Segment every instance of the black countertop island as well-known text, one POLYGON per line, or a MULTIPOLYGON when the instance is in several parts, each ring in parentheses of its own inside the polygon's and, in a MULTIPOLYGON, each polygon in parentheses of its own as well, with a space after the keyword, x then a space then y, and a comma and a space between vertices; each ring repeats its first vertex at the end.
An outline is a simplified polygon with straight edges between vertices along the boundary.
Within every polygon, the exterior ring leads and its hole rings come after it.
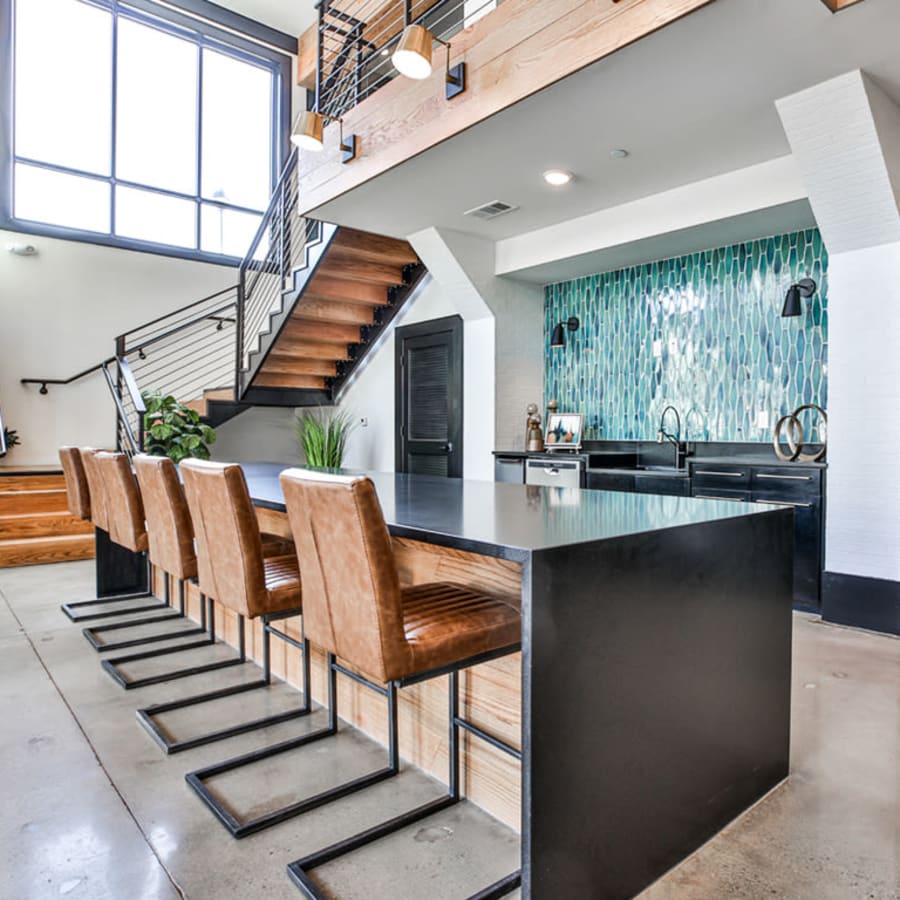
MULTIPOLYGON (((539 487, 372 473, 390 531, 396 536, 519 562, 522 567, 522 896, 536 898, 627 898, 636 894, 693 851, 787 776, 789 755, 791 644, 792 514, 790 509, 664 496, 539 487)), ((270 509, 284 510, 278 475, 284 464, 258 463, 244 465, 254 503, 270 509)))

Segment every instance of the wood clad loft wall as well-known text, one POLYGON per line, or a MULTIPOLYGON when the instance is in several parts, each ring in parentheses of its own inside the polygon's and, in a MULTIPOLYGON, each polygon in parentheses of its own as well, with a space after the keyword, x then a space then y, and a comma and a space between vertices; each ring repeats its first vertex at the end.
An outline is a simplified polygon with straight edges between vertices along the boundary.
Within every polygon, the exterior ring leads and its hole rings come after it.
MULTIPOLYGON (((409 584, 445 580, 488 591, 518 605, 521 594, 521 564, 404 539, 395 539, 394 549, 402 580, 409 584)), ((412 763, 446 784, 448 769, 447 677, 440 678, 399 690, 399 727, 401 759, 412 763)), ((489 733, 519 747, 521 735, 521 654, 514 654, 461 673, 461 714, 489 733)), ((463 792, 466 797, 514 829, 520 829, 520 794, 521 774, 519 762, 462 731, 463 792)), ((338 679, 339 716, 384 745, 387 741, 387 712, 384 698, 340 675, 338 679)), ((274 637, 271 644, 273 674, 297 687, 302 685, 302 653, 274 637)), ((312 648, 312 699, 323 704, 327 695, 325 655, 312 648)), ((236 647, 238 642, 237 615, 216 604, 217 631, 221 639, 236 647)), ((286 514, 258 508, 257 515, 263 531, 291 538, 286 514)), ((257 620, 247 627, 247 652, 254 660, 262 659, 262 628, 257 620)), ((200 599, 197 586, 188 583, 188 614, 199 622, 200 599)), ((276 623, 292 637, 301 640, 300 618, 276 623)), ((158 569, 154 574, 156 595, 161 595, 162 585, 158 569)))
POLYGON ((531 0, 507 0, 452 40, 451 65, 464 60, 467 65, 467 90, 452 101, 444 100, 443 48, 436 49, 433 76, 420 82, 398 76, 344 116, 344 132, 357 134, 359 156, 351 163, 343 166, 338 148, 338 128, 325 129, 326 152, 318 154, 301 153, 300 164, 302 214, 310 214, 325 203, 586 66, 708 4, 714 0, 554 0, 548 3, 531 0))

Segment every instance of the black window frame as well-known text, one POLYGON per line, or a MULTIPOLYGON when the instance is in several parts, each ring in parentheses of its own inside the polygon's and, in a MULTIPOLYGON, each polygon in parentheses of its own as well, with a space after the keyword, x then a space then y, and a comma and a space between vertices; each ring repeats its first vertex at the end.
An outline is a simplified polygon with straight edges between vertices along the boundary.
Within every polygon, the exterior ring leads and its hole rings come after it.
MULTIPOLYGON (((198 45, 271 70, 274 80, 272 111, 273 130, 270 191, 274 187, 290 151, 289 137, 291 120, 292 56, 296 51, 296 38, 202 0, 179 0, 182 12, 149 0, 79 0, 88 4, 157 28, 198 45)), ((13 214, 13 183, 15 162, 32 163, 27 157, 14 157, 14 102, 13 4, 18 0, 0 0, 0 172, 0 229, 21 233, 82 242, 234 267, 241 262, 241 258, 200 250, 201 211, 204 205, 260 214, 264 212, 204 198, 201 191, 200 133, 203 123, 199 114, 197 126, 198 172, 197 195, 191 195, 117 178, 113 156, 110 175, 106 176, 39 161, 38 165, 46 170, 79 175, 110 184, 110 206, 115 209, 115 184, 149 191, 160 195, 195 201, 197 205, 197 245, 195 249, 15 218, 13 214)), ((115 147, 116 47, 113 51, 113 114, 111 139, 115 147)), ((47 59, 49 78, 53 60, 47 59)), ((114 228, 114 215, 109 224, 114 228)))

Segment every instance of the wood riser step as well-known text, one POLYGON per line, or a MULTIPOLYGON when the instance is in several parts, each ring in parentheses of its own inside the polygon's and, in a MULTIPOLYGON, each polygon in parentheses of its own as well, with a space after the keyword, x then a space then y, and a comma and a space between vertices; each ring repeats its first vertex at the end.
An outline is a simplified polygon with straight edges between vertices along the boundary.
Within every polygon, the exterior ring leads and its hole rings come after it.
POLYGON ((68 513, 67 498, 65 490, 39 490, 37 491, 12 491, 0 492, 0 516, 35 513, 46 513, 50 512, 63 513, 68 513))
POLYGON ((45 537, 20 540, 8 540, 0 541, 0 568, 90 559, 94 557, 94 535, 77 535, 73 536, 45 537))
POLYGON ((52 512, 48 513, 22 514, 7 516, 0 516, 0 540, 26 539, 31 538, 89 534, 94 531, 90 522, 86 522, 71 515, 52 512))
POLYGON ((65 490, 65 484, 64 477, 60 474, 10 475, 5 475, 0 468, 0 494, 12 492, 25 492, 41 490, 65 490))

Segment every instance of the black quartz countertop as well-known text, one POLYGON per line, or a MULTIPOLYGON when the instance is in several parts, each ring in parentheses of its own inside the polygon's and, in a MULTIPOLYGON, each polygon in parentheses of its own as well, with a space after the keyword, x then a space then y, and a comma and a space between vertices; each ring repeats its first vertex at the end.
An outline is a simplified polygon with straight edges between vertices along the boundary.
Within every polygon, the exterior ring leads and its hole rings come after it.
MULTIPOLYGON (((716 521, 779 512, 778 508, 691 498, 497 483, 390 473, 364 473, 373 479, 391 534, 512 559, 523 559, 531 552, 716 521)), ((284 502, 278 474, 289 465, 278 463, 243 463, 251 496, 257 505, 284 511, 284 502)))

